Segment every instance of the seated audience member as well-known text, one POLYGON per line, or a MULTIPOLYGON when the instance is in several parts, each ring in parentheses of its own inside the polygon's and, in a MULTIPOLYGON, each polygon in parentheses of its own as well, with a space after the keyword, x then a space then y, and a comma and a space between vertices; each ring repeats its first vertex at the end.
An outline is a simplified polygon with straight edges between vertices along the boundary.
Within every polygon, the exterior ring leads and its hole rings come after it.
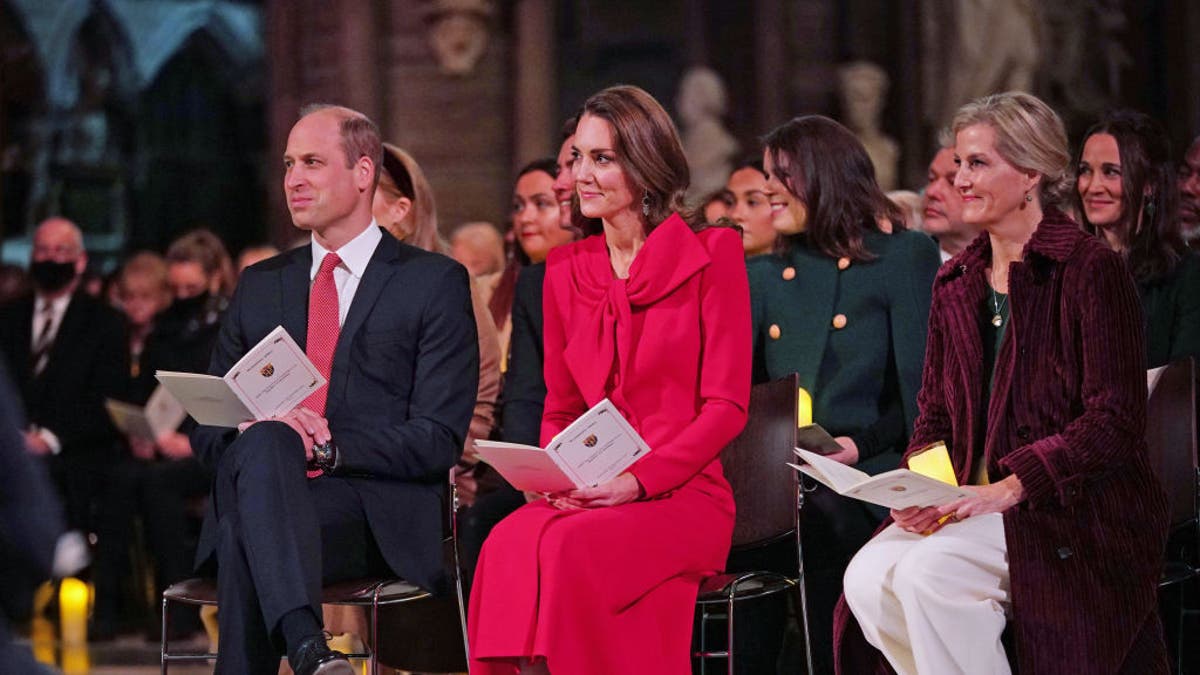
POLYGON ((1193 248, 1200 246, 1200 135, 1192 141, 1178 169, 1178 184, 1181 196, 1180 207, 1180 221, 1181 233, 1186 243, 1193 248))
POLYGON ((773 226, 770 204, 766 195, 767 178, 763 168, 761 156, 755 156, 744 160, 734 168, 727 181, 725 189, 731 199, 728 217, 741 227, 743 248, 747 258, 772 252, 777 235, 773 226))
POLYGON ((272 245, 268 244, 260 244, 248 246, 241 251, 237 258, 237 275, 240 276, 246 267, 279 254, 279 249, 272 245))
MULTIPOLYGON (((190 419, 152 441, 134 436, 127 437, 129 452, 109 470, 103 521, 99 527, 96 590, 97 598, 92 635, 97 640, 115 635, 122 627, 120 618, 120 582, 127 568, 134 518, 140 518, 153 563, 156 594, 191 575, 194 554, 189 516, 189 504, 208 493, 212 474, 196 459, 188 434, 195 425, 190 419)), ((205 373, 227 301, 222 294, 228 284, 232 262, 222 242, 209 230, 197 230, 184 235, 168 246, 164 280, 146 258, 133 258, 122 271, 119 284, 131 331, 140 333, 141 304, 136 295, 139 289, 165 282, 173 302, 155 317, 141 350, 134 355, 131 341, 130 385, 126 400, 144 405, 159 385, 153 374, 158 370, 205 373)), ((200 629, 196 607, 175 603, 170 617, 171 639, 187 635, 200 629)), ((154 604, 156 610, 145 628, 153 638, 161 630, 160 604, 154 604)))
POLYGON ((884 194, 899 210, 903 221, 907 229, 918 231, 923 231, 922 204, 922 199, 920 195, 910 190, 893 190, 884 194))
POLYGON ((716 223, 722 218, 729 217, 733 202, 733 198, 726 187, 712 193, 702 201, 702 211, 705 221, 711 223, 716 223))
POLYGON ((1119 111, 1108 116, 1088 130, 1076 164, 1077 180, 1075 194, 1084 229, 1099 236, 1125 259, 1137 285, 1145 318, 1145 337, 1148 367, 1158 367, 1186 356, 1200 356, 1200 257, 1187 249, 1179 234, 1177 186, 1169 141, 1163 128, 1149 116, 1131 111, 1119 111))
POLYGON ((543 444, 601 399, 610 398, 653 449, 619 477, 595 487, 563 492, 526 504, 499 524, 485 542, 475 576, 469 615, 472 673, 688 673, 693 606, 700 577, 722 568, 729 549, 734 505, 718 459, 719 451, 743 428, 749 396, 750 332, 729 327, 749 324, 748 292, 740 238, 733 229, 695 227, 678 214, 689 179, 686 160, 671 118, 653 98, 636 87, 617 86, 593 95, 585 104, 574 136, 574 178, 579 199, 577 218, 590 236, 550 254, 545 281, 545 408, 540 440, 543 444))
MULTIPOLYGON (((781 253, 747 260, 752 298, 755 382, 769 381, 795 372, 812 398, 812 419, 828 430, 844 449, 830 457, 872 474, 895 468, 912 428, 925 342, 931 284, 939 264, 936 247, 927 235, 906 229, 898 210, 875 183, 872 162, 861 142, 844 126, 824 116, 798 117, 771 132, 765 143, 764 164, 769 176, 767 188, 775 230, 782 235, 781 253)), ((829 671, 832 660, 832 616, 846 564, 886 515, 865 504, 819 486, 806 500, 803 534, 813 655, 818 673, 829 671)))
POLYGON ((486 285, 494 283, 504 269, 505 263, 503 238, 499 230, 489 222, 469 222, 456 227, 450 235, 450 255, 464 266, 472 276, 486 285))
POLYGON ((13 643, 11 626, 28 621, 33 609, 33 598, 36 588, 51 577, 56 556, 56 544, 63 529, 63 513, 43 466, 28 454, 20 430, 24 425, 16 392, 12 388, 5 368, 0 364, 0 467, 0 545, 0 645, 0 673, 49 675, 52 670, 36 662, 28 647, 13 643))
POLYGON ((962 217, 963 201, 962 196, 954 185, 954 179, 958 169, 954 153, 954 140, 947 129, 940 134, 941 147, 934 156, 928 167, 928 181, 924 191, 923 222, 923 231, 938 242, 942 263, 961 251, 979 235, 981 230, 977 225, 964 223, 962 217))
POLYGON ((276 673, 282 651, 297 675, 349 675, 353 671, 344 656, 329 649, 322 633, 321 584, 367 576, 397 575, 434 592, 445 586, 441 539, 443 486, 461 453, 477 387, 478 353, 467 272, 451 259, 402 244, 374 224, 373 197, 382 163, 382 143, 376 125, 358 111, 322 104, 306 108, 290 132, 284 154, 284 191, 295 226, 311 233, 311 243, 246 268, 221 327, 208 372, 220 375, 279 324, 289 331, 328 381, 300 406, 272 420, 244 423, 237 429, 199 425, 191 436, 198 456, 216 476, 196 560, 206 568, 216 562, 220 631, 217 673, 276 673))
POLYGON ((103 482, 97 479, 115 455, 116 434, 104 406, 105 398, 121 396, 128 371, 127 343, 121 318, 113 309, 79 290, 79 279, 88 262, 80 230, 68 220, 55 217, 40 223, 34 235, 30 271, 35 294, 0 308, 0 346, 23 402, 30 426, 24 432, 29 452, 44 459, 65 503, 68 528, 88 532, 94 526, 93 511, 103 482))
POLYGON ((944 505, 892 511, 892 521, 855 556, 845 575, 845 605, 839 607, 839 673, 881 672, 883 658, 898 673, 1009 673, 1011 660, 1021 673, 1112 672, 1167 673, 1165 652, 1156 599, 1168 518, 1165 496, 1148 463, 1144 441, 1146 386, 1138 297, 1122 258, 1055 208, 1071 191, 1067 138, 1061 120, 1045 103, 1025 93, 1006 93, 979 99, 960 108, 953 121, 959 170, 954 183, 964 197, 963 219, 986 232, 939 272, 935 285, 919 412, 906 457, 938 441, 946 443, 958 481, 971 495, 944 505), (1008 655, 1000 635, 1010 623, 1017 653, 1008 655))

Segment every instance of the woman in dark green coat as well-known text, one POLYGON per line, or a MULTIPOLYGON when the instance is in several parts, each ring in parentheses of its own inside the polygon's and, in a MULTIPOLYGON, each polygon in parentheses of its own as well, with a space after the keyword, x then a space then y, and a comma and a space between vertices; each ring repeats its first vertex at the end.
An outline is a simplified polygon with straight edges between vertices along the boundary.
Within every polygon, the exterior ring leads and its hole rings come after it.
POLYGON ((1086 230, 1103 238, 1111 248, 1124 254, 1138 288, 1146 323, 1147 362, 1151 369, 1187 356, 1200 356, 1200 259, 1184 245, 1179 230, 1177 185, 1169 142, 1163 128, 1149 116, 1134 111, 1118 111, 1108 116, 1088 130, 1076 166, 1078 207, 1086 230))
MULTIPOLYGON (((922 368, 932 282, 940 262, 937 245, 924 234, 906 230, 899 212, 878 187, 870 159, 860 142, 843 126, 821 115, 796 118, 768 134, 764 156, 774 226, 781 235, 779 252, 749 260, 756 382, 795 373, 812 397, 813 419, 834 435, 843 450, 832 457, 871 473, 896 467, 911 432, 922 368)), ((818 672, 832 672, 832 614, 846 564, 886 514, 819 487, 806 502, 803 529, 813 650, 818 672)))

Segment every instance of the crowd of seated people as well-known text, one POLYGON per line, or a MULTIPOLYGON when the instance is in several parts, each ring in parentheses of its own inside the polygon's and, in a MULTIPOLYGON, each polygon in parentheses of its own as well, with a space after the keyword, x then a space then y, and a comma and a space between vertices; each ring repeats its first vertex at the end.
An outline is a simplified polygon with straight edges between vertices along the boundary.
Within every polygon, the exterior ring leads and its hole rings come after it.
MULTIPOLYGON (((218 673, 273 672, 282 655, 300 675, 352 672, 323 632, 369 632, 364 613, 320 608, 320 584, 367 574, 393 574, 442 593, 440 502, 447 480, 457 485, 472 673, 691 673, 693 606, 703 576, 758 564, 729 554, 736 504, 718 457, 745 424, 751 385, 795 373, 839 449, 828 457, 873 474, 907 465, 912 456, 940 440, 966 497, 945 505, 889 511, 817 486, 806 496, 803 528, 810 644, 817 673, 1066 672, 1090 663, 1115 672, 1167 672, 1169 655, 1154 593, 1169 526, 1162 489, 1146 460, 1146 370, 1200 353, 1200 138, 1178 155, 1157 120, 1127 109, 1108 112, 1071 148, 1060 116, 1039 98, 1009 91, 962 105, 930 150, 927 183, 900 196, 882 191, 869 154, 851 130, 827 116, 804 115, 778 125, 711 196, 685 204, 690 174, 675 125, 656 99, 637 87, 615 85, 588 98, 564 125, 557 156, 530 160, 513 177, 510 223, 468 222, 441 233, 431 183, 412 154, 383 140, 374 122, 355 110, 323 104, 304 109, 287 140, 284 191, 302 241, 282 253, 268 244, 246 247, 235 260, 211 230, 188 231, 163 251, 131 251, 103 284, 89 284, 83 234, 58 216, 37 225, 28 271, 0 269, 0 353, 25 412, 19 440, 62 501, 64 528, 92 535, 93 640, 141 630, 157 640, 161 609, 145 595, 196 574, 216 576, 221 610, 218 673), (105 406, 108 399, 144 406, 156 389, 156 369, 220 374, 276 325, 284 325, 329 382, 292 412, 232 429, 184 422, 153 439, 118 432, 105 406), (477 438, 542 444, 607 397, 650 445, 651 452, 608 483, 548 494, 520 492, 474 452, 477 438)), ((740 648, 738 672, 772 672, 788 660, 787 612, 763 609, 740 648)), ((177 604, 170 619, 171 639, 200 631, 197 609, 177 604)), ((767 554, 768 565, 795 569, 794 545, 767 554)))

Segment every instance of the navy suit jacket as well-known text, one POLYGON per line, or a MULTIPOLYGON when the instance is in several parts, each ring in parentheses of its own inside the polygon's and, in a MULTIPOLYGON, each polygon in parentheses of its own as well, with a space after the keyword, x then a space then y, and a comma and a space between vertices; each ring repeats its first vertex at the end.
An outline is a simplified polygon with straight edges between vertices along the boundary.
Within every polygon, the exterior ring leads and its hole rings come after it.
MULTIPOLYGON (((339 457, 337 476, 345 478, 359 493, 376 543, 394 572, 431 591, 439 589, 444 578, 442 557, 443 501, 449 471, 459 459, 475 401, 478 373, 478 343, 466 270, 450 258, 402 244, 385 232, 363 275, 342 328, 332 364, 326 414, 339 457)), ((282 325, 299 345, 305 345, 312 246, 301 246, 245 270, 226 315, 213 353, 209 373, 223 375, 238 359, 277 326, 282 325)), ((191 435, 196 456, 215 472, 224 452, 237 437, 237 430, 201 425, 191 435)), ((198 549, 198 564, 207 560, 216 545, 216 527, 210 510, 198 549)))

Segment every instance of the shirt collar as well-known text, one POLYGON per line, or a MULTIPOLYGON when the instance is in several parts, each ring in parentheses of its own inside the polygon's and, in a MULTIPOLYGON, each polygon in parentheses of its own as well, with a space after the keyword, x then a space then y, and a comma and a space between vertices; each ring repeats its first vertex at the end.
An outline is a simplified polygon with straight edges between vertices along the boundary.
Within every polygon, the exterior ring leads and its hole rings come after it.
MULTIPOLYGON (((373 218, 370 225, 362 232, 344 245, 337 251, 342 263, 355 278, 361 279, 372 256, 383 235, 373 218)), ((324 247, 313 237, 311 242, 312 250, 312 265, 310 271, 310 280, 315 279, 324 258, 329 251, 324 247)))
POLYGON ((68 293, 49 301, 45 296, 39 294, 36 296, 35 309, 35 313, 39 313, 44 312, 47 305, 51 307, 55 315, 61 316, 64 312, 71 299, 72 294, 68 293))

